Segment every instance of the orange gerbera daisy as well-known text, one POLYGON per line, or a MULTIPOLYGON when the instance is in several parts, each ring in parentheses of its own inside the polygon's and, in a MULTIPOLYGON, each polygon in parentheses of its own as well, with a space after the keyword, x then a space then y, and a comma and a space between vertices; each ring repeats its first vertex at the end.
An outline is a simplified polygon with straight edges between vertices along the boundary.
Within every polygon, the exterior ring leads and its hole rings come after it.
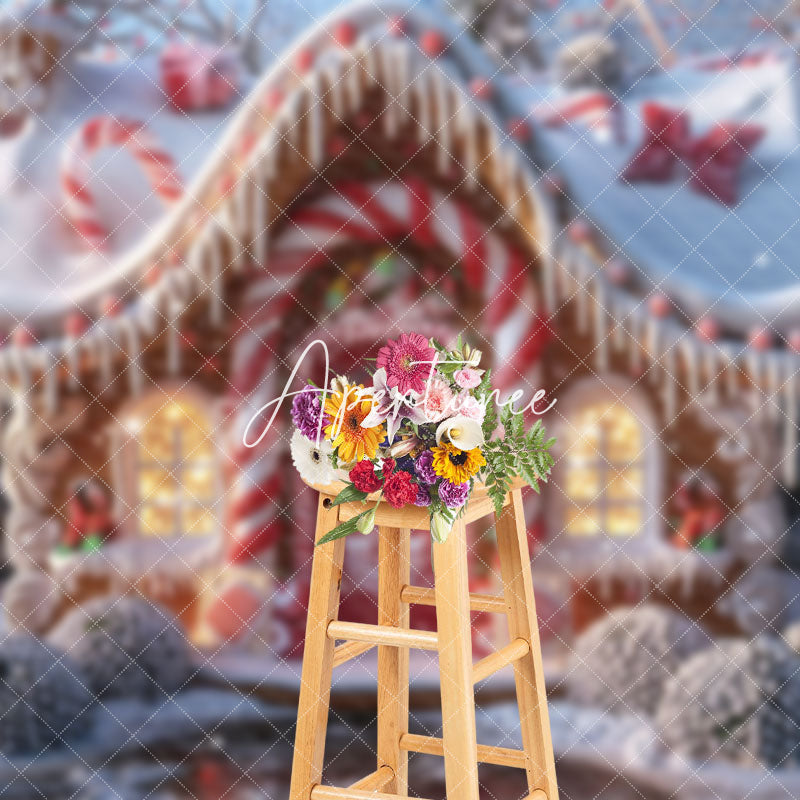
POLYGON ((363 385, 345 387, 344 392, 334 392, 326 397, 325 410, 331 421, 325 428, 325 434, 331 441, 333 447, 337 450, 339 462, 345 464, 360 460, 365 457, 373 459, 379 445, 385 437, 385 428, 384 424, 369 428, 362 427, 361 423, 367 416, 372 408, 373 401, 371 396, 363 394, 364 389, 363 385))

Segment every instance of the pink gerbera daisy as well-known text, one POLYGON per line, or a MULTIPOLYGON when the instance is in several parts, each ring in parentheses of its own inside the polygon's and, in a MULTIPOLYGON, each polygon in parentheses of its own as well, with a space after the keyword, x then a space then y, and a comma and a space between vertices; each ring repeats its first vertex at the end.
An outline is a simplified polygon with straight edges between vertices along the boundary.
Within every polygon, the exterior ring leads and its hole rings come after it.
POLYGON ((406 395, 410 392, 422 393, 432 370, 435 351, 424 336, 417 334, 401 334, 396 341, 390 340, 379 350, 376 363, 378 368, 385 367, 387 376, 387 385, 391 388, 397 388, 401 394, 406 395))

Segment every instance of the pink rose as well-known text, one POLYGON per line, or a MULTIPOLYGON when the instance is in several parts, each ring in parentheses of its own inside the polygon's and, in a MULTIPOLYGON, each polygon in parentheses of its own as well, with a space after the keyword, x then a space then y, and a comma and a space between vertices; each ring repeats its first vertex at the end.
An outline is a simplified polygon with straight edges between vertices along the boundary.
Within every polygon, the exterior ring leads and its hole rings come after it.
POLYGON ((478 370, 469 367, 465 367, 455 372, 453 377, 457 385, 464 389, 471 389, 477 387, 480 383, 483 370, 478 370))
POLYGON ((458 394, 454 404, 458 414, 481 423, 482 423, 486 412, 485 405, 481 401, 465 392, 458 394))

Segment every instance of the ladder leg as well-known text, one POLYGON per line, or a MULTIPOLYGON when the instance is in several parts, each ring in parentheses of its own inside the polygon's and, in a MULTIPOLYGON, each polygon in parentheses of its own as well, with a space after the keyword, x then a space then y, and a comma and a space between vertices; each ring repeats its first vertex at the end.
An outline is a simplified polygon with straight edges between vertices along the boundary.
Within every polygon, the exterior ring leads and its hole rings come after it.
MULTIPOLYGON (((315 549, 313 559, 305 644, 298 708, 298 713, 289 800, 309 800, 313 786, 321 782, 333 665, 334 641, 327 637, 328 624, 337 618, 345 539, 341 538, 315 549)), ((325 495, 320 495, 315 536, 317 540, 337 525, 339 507, 325 508, 325 495)))
POLYGON ((520 715, 523 746, 528 759, 526 768, 529 791, 543 790, 548 800, 557 800, 558 795, 541 650, 521 493, 519 489, 512 492, 511 501, 497 520, 496 527, 502 579, 511 639, 522 638, 530 643, 529 653, 514 664, 517 697, 520 715))
POLYGON ((475 711, 472 672, 472 656, 466 530, 463 520, 458 520, 455 524, 446 542, 433 544, 436 607, 439 650, 444 757, 447 800, 479 800, 475 711))
MULTIPOLYGON (((404 647, 378 646, 378 712, 377 767, 389 766, 396 775, 385 790, 389 794, 408 795, 408 752, 400 749, 400 737, 408 732, 409 696, 409 649, 404 647)), ((379 565, 378 624, 409 629, 410 607, 401 601, 401 591, 410 581, 410 529, 381 527, 379 533, 379 565)))

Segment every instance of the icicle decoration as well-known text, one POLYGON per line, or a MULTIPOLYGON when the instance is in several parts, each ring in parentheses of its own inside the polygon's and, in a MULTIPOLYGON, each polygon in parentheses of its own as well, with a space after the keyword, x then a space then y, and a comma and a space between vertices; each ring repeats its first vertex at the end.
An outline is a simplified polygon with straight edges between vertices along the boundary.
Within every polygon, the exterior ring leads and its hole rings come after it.
POLYGON ((633 372, 637 373, 641 370, 642 364, 642 353, 640 344, 641 338, 641 327, 638 309, 632 308, 627 318, 628 322, 627 329, 629 333, 630 362, 630 367, 633 372))
POLYGON ((396 74, 398 83, 397 105, 399 118, 401 123, 405 123, 408 119, 410 115, 410 100, 409 87, 410 81, 409 77, 410 73, 410 49, 399 43, 397 43, 390 47, 394 55, 394 61, 393 70, 396 74))
POLYGON ((465 171, 467 187, 474 188, 478 181, 479 156, 478 151, 478 131, 471 104, 465 94, 460 93, 457 122, 459 134, 463 142, 463 161, 462 165, 465 171))
POLYGON ((344 115, 343 70, 344 66, 342 58, 327 64, 324 74, 328 85, 327 95, 329 107, 332 114, 337 122, 342 122, 344 115))
POLYGON ((798 455, 797 448, 799 439, 798 434, 798 397, 797 393, 798 373, 798 365, 794 359, 787 359, 786 375, 783 387, 784 401, 785 423, 783 441, 783 476, 787 487, 794 488, 797 484, 798 475, 797 470, 798 455))
POLYGON ((389 139, 396 138, 398 131, 398 102, 397 98, 399 93, 398 76, 393 68, 394 64, 393 51, 382 42, 375 45, 378 50, 378 55, 381 60, 386 104, 383 114, 384 132, 389 139))
POLYGON ((219 234, 219 227, 211 231, 209 246, 209 273, 208 277, 209 287, 209 312, 211 324, 216 327, 222 323, 224 314, 223 282, 222 278, 223 266, 223 256, 219 234))
POLYGON ((254 171, 255 175, 254 186, 255 201, 253 205, 252 233, 253 239, 253 252, 256 265, 263 268, 266 264, 266 256, 268 244, 268 215, 269 203, 268 199, 269 179, 267 160, 264 156, 259 161, 254 171))
POLYGON ((581 248, 572 247, 575 284, 575 297, 577 321, 577 327, 580 334, 585 336, 589 331, 590 323, 588 305, 591 298, 589 285, 591 265, 588 258, 581 248))
MULTIPOLYGON (((349 113, 355 113, 359 108, 361 104, 361 66, 359 59, 355 58, 347 68, 345 76, 345 83, 350 104, 349 113)), ((359 50, 364 48, 361 42, 359 50)))
POLYGON ((140 336, 134 317, 127 317, 122 321, 123 335, 127 341, 123 340, 123 344, 128 360, 128 379, 131 392, 134 396, 138 396, 143 388, 144 374, 141 363, 140 340, 140 336))
POLYGON ((675 420, 677 412, 677 399, 678 383, 676 351, 677 347, 675 341, 665 345, 663 359, 664 369, 663 374, 664 378, 664 405, 665 423, 666 427, 670 427, 675 420))
POLYGON ((17 380, 20 387, 15 399, 21 419, 26 420, 30 418, 30 411, 28 398, 32 385, 30 364, 27 361, 24 347, 12 346, 11 350, 15 364, 15 369, 17 380))
POLYGON ((448 89, 449 82, 440 67, 433 72, 435 127, 433 132, 436 145, 437 163, 440 172, 445 173, 450 166, 451 156, 450 125, 450 118, 452 113, 448 89))
POLYGON ((50 416, 54 415, 58 411, 59 390, 59 360, 55 352, 42 348, 43 360, 43 364, 42 368, 44 387, 43 392, 43 400, 45 413, 50 416))
MULTIPOLYGON (((648 358, 651 364, 655 366, 659 357, 659 325, 661 324, 655 315, 651 313, 647 315, 645 326, 645 346, 648 358)), ((657 369, 652 369, 650 375, 651 380, 657 380, 659 376, 657 369)))
POLYGON ((415 93, 416 105, 416 116, 418 128, 418 141, 422 146, 428 141, 432 133, 432 124, 431 101, 429 87, 429 76, 427 71, 419 74, 413 85, 415 93))
POLYGON ((608 369, 608 350, 606 326, 605 291, 602 281, 598 280, 595 284, 594 301, 594 316, 595 359, 596 366, 599 371, 604 371, 608 369))
POLYGON ((692 398, 698 398, 700 387, 698 356, 696 344, 693 338, 689 334, 685 334, 681 341, 681 348, 684 362, 687 387, 689 393, 692 398))
POLYGON ((324 128, 322 86, 320 76, 316 71, 309 81, 307 125, 308 140, 307 145, 307 150, 310 163, 315 168, 321 166, 324 155, 324 128))
POLYGON ((711 401, 715 402, 718 396, 717 375, 718 370, 717 363, 717 346, 712 341, 703 347, 704 361, 704 368, 706 379, 706 390, 711 401))
POLYGON ((726 349, 727 363, 725 373, 727 394, 731 397, 735 396, 738 390, 739 380, 739 367, 737 358, 733 349, 726 349))
POLYGON ((113 381, 113 355, 112 346, 116 344, 116 337, 112 338, 111 331, 106 329, 104 325, 97 336, 97 349, 100 368, 100 373, 103 386, 101 392, 108 389, 111 385, 113 381))
POLYGON ((773 421, 779 421, 782 415, 780 403, 780 392, 782 383, 779 354, 775 352, 771 352, 766 356, 767 360, 766 383, 768 396, 767 400, 769 416, 773 421))

